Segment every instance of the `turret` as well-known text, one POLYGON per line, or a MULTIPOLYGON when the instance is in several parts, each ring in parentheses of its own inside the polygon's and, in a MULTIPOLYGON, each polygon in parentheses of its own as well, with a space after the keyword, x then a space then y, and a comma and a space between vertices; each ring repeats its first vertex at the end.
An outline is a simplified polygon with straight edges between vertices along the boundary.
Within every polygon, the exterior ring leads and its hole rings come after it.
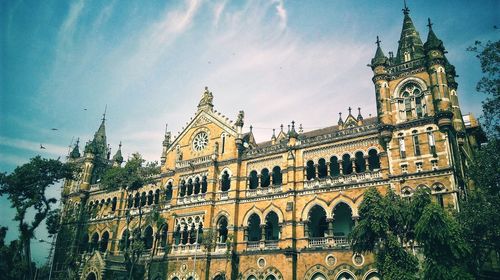
POLYGON ((71 152, 69 156, 70 160, 74 160, 80 158, 81 155, 79 149, 79 138, 78 138, 74 147, 71 152))
POLYGON ((435 106, 435 114, 438 125, 441 129, 449 129, 453 124, 452 120, 453 118, 453 112, 450 97, 450 89, 448 86, 448 82, 446 72, 446 67, 447 61, 445 55, 445 49, 442 41, 438 39, 432 28, 432 24, 429 18, 428 21, 429 33, 425 45, 425 49, 427 61, 427 70, 430 77, 431 91, 435 106))
POLYGON ((113 167, 118 167, 122 164, 124 159, 123 158, 121 150, 122 144, 120 141, 119 147, 117 151, 113 157, 112 159, 113 163, 113 167))
POLYGON ((295 128, 295 121, 290 122, 292 123, 291 127, 288 133, 288 145, 291 146, 295 146, 297 140, 299 135, 296 131, 295 128))
POLYGON ((165 164, 166 160, 166 156, 168 148, 170 148, 171 144, 171 132, 168 131, 168 124, 166 124, 165 128, 165 132, 164 139, 162 143, 163 149, 162 148, 161 163, 162 165, 165 164))
POLYGON ((403 63, 420 58, 424 57, 424 50, 422 42, 420 36, 415 27, 409 15, 410 11, 405 2, 404 10, 403 8, 404 18, 403 25, 398 47, 396 58, 396 63, 403 63))

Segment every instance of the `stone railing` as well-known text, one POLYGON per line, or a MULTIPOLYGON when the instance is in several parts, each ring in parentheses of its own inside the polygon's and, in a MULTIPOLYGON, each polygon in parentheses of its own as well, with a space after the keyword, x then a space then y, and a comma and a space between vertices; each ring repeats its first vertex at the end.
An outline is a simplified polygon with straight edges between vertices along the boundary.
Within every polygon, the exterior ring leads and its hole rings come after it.
POLYGON ((313 248, 333 246, 347 246, 349 245, 347 237, 313 237, 315 238, 310 238, 308 239, 309 247, 313 248))
POLYGON ((278 247, 279 240, 267 240, 263 243, 265 244, 265 249, 277 249, 278 247))
POLYGON ((171 252, 173 253, 177 253, 181 254, 184 253, 201 252, 201 245, 199 244, 174 244, 176 245, 172 245, 172 249, 171 252))
POLYGON ((247 241, 247 250, 259 250, 260 248, 260 241, 247 241))
POLYGON ((227 191, 223 191, 218 193, 219 199, 220 200, 225 200, 229 199, 229 192, 227 191))
POLYGON ((282 185, 272 185, 270 186, 265 188, 259 187, 256 189, 247 189, 246 192, 246 197, 252 197, 263 196, 277 193, 281 193, 283 190, 282 185))
POLYGON ((318 188, 330 185, 336 185, 356 183, 364 182, 382 178, 382 174, 380 170, 376 171, 367 172, 359 173, 355 173, 347 175, 341 175, 333 177, 317 178, 309 180, 304 181, 304 188, 309 189, 318 188))
POLYGON ((177 204, 184 204, 198 202, 205 201, 206 199, 206 193, 201 193, 199 194, 195 194, 187 196, 187 195, 182 197, 178 197, 177 202, 177 204))
POLYGON ((183 161, 178 161, 175 163, 175 167, 178 168, 183 168, 198 165, 210 162, 212 161, 212 155, 207 155, 209 156, 205 156, 192 159, 183 161))
POLYGON ((226 251, 227 249, 227 244, 225 243, 217 243, 215 249, 217 251, 226 251))

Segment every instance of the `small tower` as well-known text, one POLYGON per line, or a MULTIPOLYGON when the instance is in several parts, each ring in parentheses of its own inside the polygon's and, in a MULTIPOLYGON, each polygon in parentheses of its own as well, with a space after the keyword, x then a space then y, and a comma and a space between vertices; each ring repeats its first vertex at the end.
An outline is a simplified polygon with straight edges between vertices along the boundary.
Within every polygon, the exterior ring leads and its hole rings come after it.
POLYGON ((79 138, 78 138, 75 145, 70 154, 69 157, 70 160, 75 160, 81 157, 81 155, 79 149, 79 138))
POLYGON ((402 30, 400 37, 396 59, 396 63, 403 63, 412 60, 424 57, 424 50, 422 42, 420 36, 415 27, 409 15, 410 9, 405 5, 403 9, 404 18, 402 30))
POLYGON ((112 159, 113 163, 113 167, 120 167, 123 162, 124 159, 123 158, 121 150, 122 144, 120 141, 119 146, 119 147, 117 151, 113 157, 112 159))
POLYGON ((295 146, 296 143, 299 135, 296 131, 295 128, 295 121, 292 121, 291 123, 291 127, 288 133, 288 146, 295 146))
POLYGON ((163 148, 161 158, 161 164, 164 165, 166 161, 166 157, 167 151, 170 147, 171 145, 171 132, 168 131, 168 124, 166 124, 165 128, 165 132, 164 139, 162 143, 163 148))

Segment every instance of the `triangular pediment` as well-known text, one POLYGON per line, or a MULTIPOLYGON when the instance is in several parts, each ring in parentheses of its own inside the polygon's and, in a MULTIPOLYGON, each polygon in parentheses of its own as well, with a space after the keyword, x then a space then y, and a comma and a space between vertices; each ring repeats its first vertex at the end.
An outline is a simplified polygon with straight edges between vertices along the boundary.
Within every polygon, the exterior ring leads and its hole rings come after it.
POLYGON ((189 137, 190 132, 197 128, 211 126, 215 125, 229 135, 236 138, 238 134, 234 122, 220 113, 214 110, 199 110, 195 116, 179 134, 174 140, 169 148, 167 152, 174 150, 181 140, 182 141, 185 137, 189 137))

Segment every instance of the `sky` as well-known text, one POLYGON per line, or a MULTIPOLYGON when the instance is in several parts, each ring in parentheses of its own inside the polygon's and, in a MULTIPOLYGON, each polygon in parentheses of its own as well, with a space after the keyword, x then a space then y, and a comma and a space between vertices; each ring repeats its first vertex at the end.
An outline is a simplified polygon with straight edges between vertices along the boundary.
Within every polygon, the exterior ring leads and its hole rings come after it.
MULTIPOLYGON (((376 36, 380 36, 383 52, 396 51, 403 20, 403 0, 366 1, 356 0, 320 1, 253 0, 243 1, 211 0, 160 1, 74 0, 16 1, 0 0, 0 172, 10 172, 36 155, 65 159, 69 146, 79 138, 82 143, 91 139, 99 124, 106 106, 106 132, 113 154, 121 140, 124 157, 138 151, 148 160, 160 160, 165 123, 176 136, 194 114, 205 85, 213 92, 215 109, 234 121, 239 110, 245 110, 245 131, 252 124, 257 142, 269 140, 273 129, 295 120, 305 131, 336 124, 339 112, 346 114, 348 107, 360 107, 365 118, 376 113, 372 71, 367 65, 374 54, 376 36)), ((475 91, 475 85, 482 75, 478 61, 466 48, 476 41, 499 40, 499 32, 492 27, 499 24, 500 1, 483 1, 408 0, 410 15, 423 41, 427 38, 427 17, 432 19, 434 32, 444 42, 450 62, 456 66, 462 112, 480 115, 482 96, 475 91)), ((16 225, 12 220, 14 213, 5 197, 0 197, 0 224, 9 226, 8 240, 16 238, 16 225)), ((33 257, 41 265, 48 255, 49 244, 33 241, 33 257)), ((42 225, 36 237, 47 240, 46 231, 42 225)), ((59 197, 60 188, 55 186, 49 190, 49 195, 59 197)))

